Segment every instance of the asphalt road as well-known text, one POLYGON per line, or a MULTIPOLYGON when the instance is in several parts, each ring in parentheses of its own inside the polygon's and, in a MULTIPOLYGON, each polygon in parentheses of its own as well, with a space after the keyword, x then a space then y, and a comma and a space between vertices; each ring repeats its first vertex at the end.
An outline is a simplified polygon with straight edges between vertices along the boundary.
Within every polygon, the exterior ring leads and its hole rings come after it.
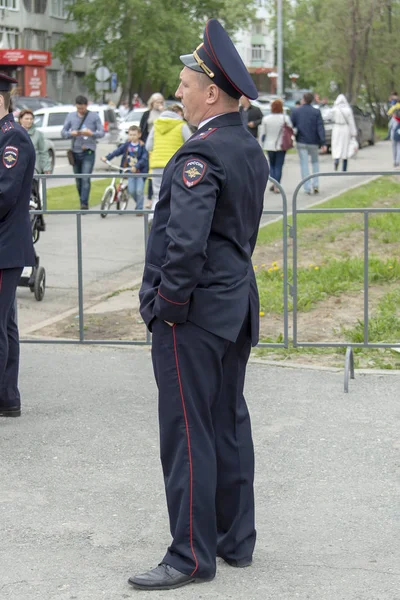
MULTIPOLYGON (((119 287, 126 287, 139 280, 142 273, 144 258, 144 219, 129 215, 109 215, 105 220, 89 212, 82 219, 83 251, 84 303, 89 303, 102 294, 112 292, 119 287)), ((76 216, 68 215, 47 215, 47 229, 36 246, 42 265, 46 268, 47 280, 47 289, 43 302, 37 302, 27 288, 19 288, 17 293, 19 309, 19 321, 22 334, 45 321, 58 316, 78 305, 76 216)), ((361 149, 356 160, 350 161, 350 169, 365 172, 369 170, 391 170, 391 143, 381 142, 375 146, 361 149)), ((304 207, 327 198, 368 179, 368 175, 355 177, 320 178, 320 195, 311 197, 302 192, 299 197, 299 206, 304 207)), ((289 201, 297 184, 300 180, 300 170, 297 154, 287 156, 284 172, 283 182, 289 201)), ((282 201, 280 196, 267 191, 265 197, 265 209, 281 211, 282 201)), ((56 173, 60 175, 72 172, 65 158, 57 159, 56 173)), ((330 156, 322 156, 320 166, 322 172, 330 172, 332 168, 332 160, 330 156)), ((264 222, 274 217, 264 217, 264 222)), ((101 148, 97 156, 103 155, 101 148)))
POLYGON ((20 382, 23 406, 22 419, 0 419, 1 459, 0 466, 0 600, 121 600, 125 599, 212 600, 400 600, 399 488, 399 375, 356 375, 348 395, 343 393, 343 373, 282 368, 251 363, 248 367, 245 392, 252 418, 256 458, 255 484, 257 541, 253 567, 235 570, 217 559, 217 577, 211 582, 167 592, 135 592, 127 583, 127 577, 155 566, 162 559, 170 539, 159 454, 156 393, 149 350, 89 347, 22 346, 20 382))

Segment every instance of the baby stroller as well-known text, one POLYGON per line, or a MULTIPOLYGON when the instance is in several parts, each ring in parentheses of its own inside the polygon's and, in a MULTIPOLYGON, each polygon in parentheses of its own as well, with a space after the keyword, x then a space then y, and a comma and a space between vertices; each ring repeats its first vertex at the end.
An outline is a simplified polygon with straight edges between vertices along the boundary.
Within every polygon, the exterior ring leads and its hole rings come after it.
MULTIPOLYGON (((30 291, 34 294, 36 301, 42 301, 45 293, 46 275, 44 267, 40 266, 40 260, 34 248, 35 258, 35 266, 33 267, 29 276, 22 275, 19 282, 19 286, 29 287, 30 291)), ((31 214, 30 217, 33 242, 35 245, 40 237, 40 233, 45 231, 46 227, 43 215, 35 214, 31 214)), ((42 204, 40 196, 38 180, 33 179, 31 191, 30 204, 30 210, 42 210, 42 204)))

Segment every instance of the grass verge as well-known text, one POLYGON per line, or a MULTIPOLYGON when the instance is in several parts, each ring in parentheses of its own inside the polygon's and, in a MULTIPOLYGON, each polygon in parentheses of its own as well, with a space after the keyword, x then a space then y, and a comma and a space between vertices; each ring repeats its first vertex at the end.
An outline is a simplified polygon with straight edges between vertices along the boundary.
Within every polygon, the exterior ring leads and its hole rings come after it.
MULTIPOLYGON (((303 320, 303 329, 298 339, 311 342, 324 342, 363 343, 364 330, 363 313, 363 279, 364 275, 363 246, 363 220, 360 215, 338 214, 308 214, 299 216, 298 225, 298 244, 299 252, 298 275, 298 308, 299 323, 303 320), (309 260, 310 253, 319 260, 309 260), (301 261, 302 251, 306 257, 301 261)), ((369 342, 374 343, 400 343, 400 337, 400 269, 400 214, 388 213, 370 216, 369 241, 369 342)), ((280 246, 276 241, 282 239, 282 222, 276 222, 263 228, 260 232, 255 254, 255 271, 260 294, 261 316, 261 341, 282 343, 283 287, 283 273, 275 256, 280 246)), ((364 208, 379 206, 391 208, 400 207, 400 187, 395 178, 381 178, 320 205, 323 208, 364 208)), ((291 360, 338 366, 343 366, 343 349, 323 348, 291 348, 287 349, 258 349, 255 354, 279 360, 291 360)), ((400 354, 389 349, 355 349, 357 367, 400 368, 400 354)), ((289 267, 289 283, 293 280, 293 273, 289 267)), ((291 297, 288 310, 293 310, 291 297)), ((289 265, 292 251, 289 247, 289 265)))
MULTIPOLYGON (((75 210, 80 208, 79 196, 75 184, 51 188, 47 190, 47 210, 75 210)), ((111 182, 111 179, 106 179, 102 180, 91 180, 90 205, 95 206, 99 204, 105 189, 111 182)))

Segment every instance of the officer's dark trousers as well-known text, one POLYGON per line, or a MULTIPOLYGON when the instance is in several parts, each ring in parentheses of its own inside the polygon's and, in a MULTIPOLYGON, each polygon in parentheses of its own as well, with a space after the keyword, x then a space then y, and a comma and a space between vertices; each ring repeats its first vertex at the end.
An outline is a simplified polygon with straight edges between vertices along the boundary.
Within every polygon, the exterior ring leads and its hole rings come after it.
POLYGON ((18 387, 19 353, 19 339, 14 306, 16 289, 22 272, 22 268, 14 268, 0 270, 0 407, 4 408, 11 407, 19 407, 20 403, 20 397, 18 387))
POLYGON ((254 475, 254 454, 249 415, 243 393, 245 370, 251 347, 247 319, 236 343, 231 343, 188 322, 171 327, 159 319, 154 322, 152 353, 154 370, 159 392, 159 414, 161 453, 171 530, 173 541, 163 561, 184 573, 200 578, 215 575, 216 555, 235 560, 251 558, 255 543, 253 479, 254 475))

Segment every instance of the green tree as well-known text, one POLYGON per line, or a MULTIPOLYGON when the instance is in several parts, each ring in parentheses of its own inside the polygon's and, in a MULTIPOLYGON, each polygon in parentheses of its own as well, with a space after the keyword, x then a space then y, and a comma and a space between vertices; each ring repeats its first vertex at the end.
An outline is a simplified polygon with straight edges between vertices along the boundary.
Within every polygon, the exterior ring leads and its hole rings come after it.
MULTIPOLYGON (((395 59, 396 36, 400 26, 400 0, 337 0, 333 3, 329 3, 324 0, 284 0, 284 62, 286 77, 292 70, 300 75, 298 82, 299 87, 309 87, 324 95, 333 95, 332 82, 336 93, 343 92, 352 103, 364 98, 379 118, 381 111, 380 107, 400 75, 400 70, 395 59)), ((271 8, 274 15, 270 25, 274 28, 276 21, 276 0, 271 0, 271 8)))
MULTIPOLYGON (((71 57, 78 48, 84 46, 87 51, 98 57, 95 61, 95 65, 106 64, 111 71, 116 72, 123 89, 123 94, 131 101, 134 92, 142 93, 145 86, 169 95, 175 91, 181 66, 179 55, 190 51, 199 44, 206 19, 205 15, 212 15, 222 20, 229 32, 233 32, 240 27, 247 24, 253 13, 253 0, 194 0, 190 3, 186 0, 121 0, 114 2, 107 0, 76 0, 69 7, 69 17, 76 24, 76 33, 66 34, 53 48, 54 53, 67 68, 71 68, 71 57)), ((92 73, 87 79, 93 90, 94 78, 92 73)))

